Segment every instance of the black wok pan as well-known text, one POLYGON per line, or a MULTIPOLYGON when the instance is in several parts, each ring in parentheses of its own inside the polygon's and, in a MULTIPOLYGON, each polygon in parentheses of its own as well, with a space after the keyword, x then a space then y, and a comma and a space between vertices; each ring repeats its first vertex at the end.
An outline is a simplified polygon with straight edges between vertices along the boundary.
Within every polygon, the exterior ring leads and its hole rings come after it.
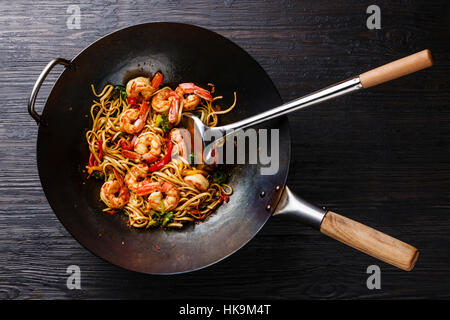
MULTIPOLYGON (((277 174, 263 176, 259 174, 260 165, 236 165, 228 167, 231 177, 229 183, 233 186, 234 192, 229 202, 223 205, 203 223, 188 226, 181 230, 141 230, 127 227, 125 215, 104 214, 99 196, 100 182, 87 178, 84 169, 90 154, 84 133, 91 125, 91 119, 87 116, 93 99, 91 84, 98 90, 108 83, 125 84, 131 78, 161 71, 165 76, 164 84, 173 86, 181 82, 191 81, 205 87, 210 81, 216 85, 218 95, 224 95, 224 105, 231 104, 234 90, 238 92, 238 107, 221 118, 221 124, 234 122, 280 105, 282 101, 273 83, 256 61, 241 48, 218 34, 196 26, 174 23, 149 23, 129 27, 110 34, 93 43, 70 61, 58 58, 50 62, 37 81, 30 98, 29 112, 39 125, 37 144, 37 164, 44 192, 53 210, 66 229, 86 248, 101 258, 126 269, 153 274, 170 274, 191 271, 210 265, 233 253, 250 240, 273 214, 287 215, 301 218, 301 212, 322 210, 306 203, 292 194, 285 186, 290 160, 290 137, 288 120, 284 117, 260 124, 255 128, 278 128, 280 132, 280 162, 277 174), (40 86, 48 73, 57 63, 66 66, 53 87, 40 116, 34 109, 34 102, 40 86)), ((397 240, 350 220, 324 212, 329 230, 320 230, 337 239, 404 269, 411 270, 417 258, 417 250, 397 240), (378 246, 378 251, 393 250, 385 257, 370 249, 378 246), (354 239, 369 239, 367 245, 354 239)))

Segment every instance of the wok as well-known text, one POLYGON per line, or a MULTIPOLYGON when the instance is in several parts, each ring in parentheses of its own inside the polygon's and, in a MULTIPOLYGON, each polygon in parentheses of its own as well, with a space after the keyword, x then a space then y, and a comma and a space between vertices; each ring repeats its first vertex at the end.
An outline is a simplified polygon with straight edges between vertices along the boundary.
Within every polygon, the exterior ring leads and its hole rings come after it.
POLYGON ((285 116, 256 124, 254 128, 279 129, 279 149, 281 154, 278 173, 271 175, 260 175, 260 165, 245 164, 229 166, 230 184, 234 190, 229 203, 224 204, 204 222, 187 226, 180 230, 142 230, 128 227, 125 215, 104 214, 99 196, 100 182, 87 178, 84 169, 90 154, 84 134, 91 125, 89 111, 93 99, 91 84, 98 90, 108 83, 123 84, 134 77, 160 71, 165 75, 164 85, 174 86, 181 82, 193 82, 201 86, 213 81, 219 94, 224 96, 224 106, 232 103, 234 90, 238 92, 238 106, 231 112, 221 117, 221 124, 233 123, 281 105, 280 95, 269 77, 252 57, 231 41, 213 32, 196 26, 176 23, 147 23, 126 28, 107 35, 90 45, 71 60, 57 58, 51 61, 40 75, 31 93, 28 107, 30 114, 39 124, 37 143, 37 165, 42 186, 51 207, 68 232, 92 253, 118 266, 135 271, 154 274, 172 274, 196 270, 212 264, 230 255, 251 240, 272 215, 293 217, 346 244, 405 270, 411 270, 417 261, 418 251, 414 247, 346 218, 310 204, 292 193, 285 184, 288 173, 291 145, 288 120, 285 116), (41 115, 34 110, 35 99, 41 85, 52 68, 59 64, 66 67, 54 84, 41 115))

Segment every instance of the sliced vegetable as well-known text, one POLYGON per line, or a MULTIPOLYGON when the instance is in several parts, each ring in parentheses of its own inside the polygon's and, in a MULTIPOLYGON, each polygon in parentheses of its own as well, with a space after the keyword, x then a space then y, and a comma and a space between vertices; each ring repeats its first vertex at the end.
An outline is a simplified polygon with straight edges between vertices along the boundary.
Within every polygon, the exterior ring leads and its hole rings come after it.
POLYGON ((221 190, 221 195, 218 201, 220 203, 224 202, 228 203, 229 201, 229 196, 227 195, 222 191, 221 190))
POLYGON ((171 221, 173 217, 173 212, 172 211, 165 214, 162 222, 162 226, 165 226, 169 221, 170 223, 170 219, 171 221))
MULTIPOLYGON (((88 162, 89 167, 93 167, 98 165, 98 162, 93 153, 91 151, 89 159, 89 164, 88 162)), ((97 146, 99 150, 98 157, 101 160, 103 157, 103 151, 102 144, 102 140, 98 139, 100 140, 97 140, 97 146)))
POLYGON ((126 101, 127 99, 127 95, 126 88, 123 86, 118 85, 114 87, 115 95, 121 96, 122 98, 122 100, 126 101))
POLYGON ((91 167, 95 166, 94 162, 95 164, 95 160, 96 161, 94 156, 92 152, 90 153, 89 162, 88 164, 90 168, 91 167))
POLYGON ((152 211, 152 215, 155 214, 158 218, 161 217, 161 213, 157 211, 152 210, 151 213, 152 211))
POLYGON ((97 139, 97 146, 99 150, 98 158, 101 160, 103 157, 103 141, 99 139, 98 141, 97 139))
POLYGON ((189 164, 192 165, 194 164, 195 160, 195 154, 193 153, 192 152, 189 156, 189 164))
POLYGON ((164 215, 165 213, 165 205, 163 201, 161 199, 160 201, 161 211, 161 215, 164 215))
POLYGON ((136 105, 137 103, 136 99, 134 98, 127 98, 127 101, 129 105, 136 105))
POLYGON ((165 133, 167 133, 169 130, 169 120, 167 115, 165 114, 160 114, 156 116, 155 122, 156 126, 160 127, 163 131, 165 133))
POLYGON ((150 167, 149 167, 148 171, 151 172, 157 171, 163 167, 171 160, 171 156, 173 147, 173 145, 172 141, 169 140, 168 145, 168 150, 165 156, 158 162, 150 167))

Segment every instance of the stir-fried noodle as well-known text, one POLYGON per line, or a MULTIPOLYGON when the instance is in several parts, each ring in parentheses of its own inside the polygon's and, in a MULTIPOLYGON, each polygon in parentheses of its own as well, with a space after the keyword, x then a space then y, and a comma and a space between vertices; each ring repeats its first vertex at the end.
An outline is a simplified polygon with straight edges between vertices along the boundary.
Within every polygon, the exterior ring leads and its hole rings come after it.
POLYGON ((86 136, 91 154, 87 167, 88 177, 104 180, 99 197, 106 205, 105 212, 112 213, 123 211, 128 217, 128 225, 139 228, 161 227, 182 227, 187 221, 196 222, 203 220, 216 210, 223 202, 227 202, 233 190, 226 182, 226 174, 214 167, 201 164, 195 165, 191 159, 194 154, 183 154, 186 150, 178 128, 183 112, 194 112, 207 126, 217 126, 218 116, 229 112, 236 106, 236 93, 234 93, 234 103, 224 111, 215 104, 222 96, 213 97, 214 86, 207 90, 190 83, 182 83, 174 90, 169 87, 159 88, 162 82, 162 74, 158 73, 152 79, 141 77, 130 80, 126 87, 107 85, 98 94, 92 84, 92 91, 96 98, 93 102, 90 112, 93 121, 91 130, 87 131, 86 136))

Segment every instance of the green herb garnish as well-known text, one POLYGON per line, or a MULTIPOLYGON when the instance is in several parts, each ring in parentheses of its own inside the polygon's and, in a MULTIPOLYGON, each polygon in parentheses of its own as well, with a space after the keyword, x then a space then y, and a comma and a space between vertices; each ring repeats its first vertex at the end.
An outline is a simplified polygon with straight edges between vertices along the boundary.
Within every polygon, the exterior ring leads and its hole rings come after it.
POLYGON ((212 174, 213 183, 220 184, 226 183, 228 179, 228 175, 224 171, 220 170, 215 170, 212 174))
POLYGON ((169 130, 169 120, 167 115, 165 114, 160 114, 156 116, 155 122, 156 126, 160 127, 163 131, 165 133, 167 133, 169 130))
POLYGON ((173 212, 172 211, 165 214, 163 219, 162 224, 163 227, 167 225, 166 224, 173 218, 173 212))
POLYGON ((165 213, 165 205, 163 201, 161 199, 160 201, 161 211, 161 215, 164 215, 165 213))
POLYGON ((192 152, 189 156, 189 164, 192 165, 194 164, 195 160, 195 154, 193 153, 192 152))
POLYGON ((112 96, 116 98, 120 96, 122 97, 122 100, 126 101, 127 97, 127 95, 126 88, 124 86, 118 85, 114 87, 114 96, 112 96))

